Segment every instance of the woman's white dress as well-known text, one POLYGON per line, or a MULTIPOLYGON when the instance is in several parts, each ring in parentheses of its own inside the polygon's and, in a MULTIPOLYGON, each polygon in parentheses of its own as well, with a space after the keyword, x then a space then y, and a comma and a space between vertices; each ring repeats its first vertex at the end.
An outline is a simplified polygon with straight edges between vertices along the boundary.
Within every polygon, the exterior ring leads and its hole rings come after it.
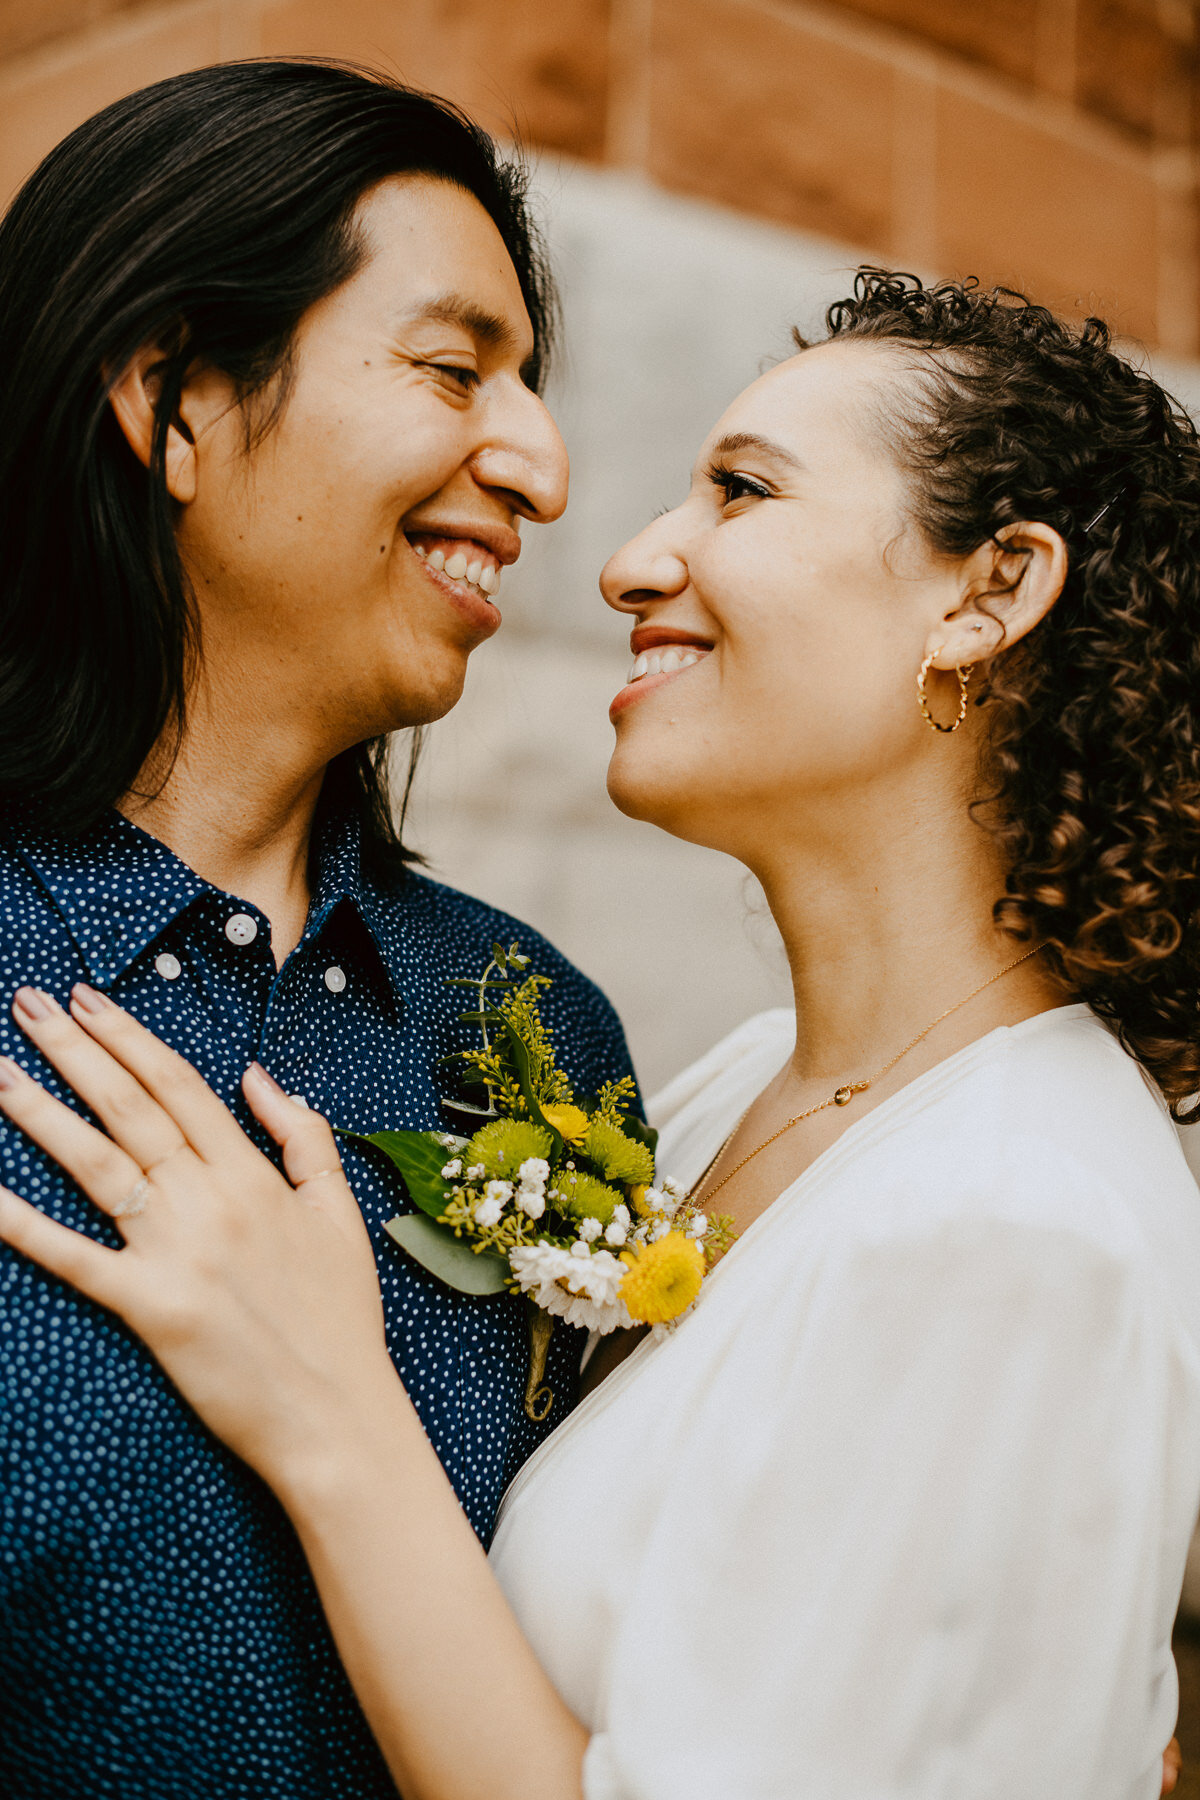
MULTIPOLYGON (((1177 1709, 1170 1632, 1200 1490, 1200 1199, 1161 1099, 1088 1008, 1072 1005, 990 1033, 861 1118, 749 1228, 712 1275, 694 1309, 663 1342, 645 1341, 539 1450, 509 1490, 492 1554, 494 1568, 543 1664, 592 1735, 584 1776, 589 1800, 1152 1800, 1177 1709)), ((662 1096, 661 1171, 696 1179, 737 1117, 790 1053, 792 1016, 773 1012, 743 1026, 662 1096)))

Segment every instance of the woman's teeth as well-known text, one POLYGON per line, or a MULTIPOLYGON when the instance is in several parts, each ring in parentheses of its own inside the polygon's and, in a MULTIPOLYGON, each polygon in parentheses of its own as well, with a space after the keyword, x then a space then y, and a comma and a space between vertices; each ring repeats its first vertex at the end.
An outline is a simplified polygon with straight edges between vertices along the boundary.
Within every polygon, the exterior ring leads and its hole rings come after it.
POLYGON ((662 649, 643 652, 635 658, 627 683, 633 683, 648 675, 667 673, 693 665, 709 652, 678 646, 669 646, 662 649))
POLYGON ((497 593, 500 583, 500 568, 481 557, 469 559, 463 551, 455 551, 448 556, 440 547, 429 551, 419 544, 414 544, 415 553, 432 569, 446 574, 450 579, 464 582, 475 587, 489 597, 497 593))

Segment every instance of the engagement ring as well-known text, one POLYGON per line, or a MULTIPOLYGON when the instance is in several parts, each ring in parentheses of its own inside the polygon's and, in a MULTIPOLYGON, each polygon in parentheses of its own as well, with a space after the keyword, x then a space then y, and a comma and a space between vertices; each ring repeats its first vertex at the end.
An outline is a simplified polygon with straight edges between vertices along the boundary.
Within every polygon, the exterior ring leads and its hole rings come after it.
POLYGON ((135 1217, 146 1211, 147 1197, 150 1190, 150 1182, 148 1177, 142 1176, 127 1195, 110 1209, 110 1216, 117 1219, 135 1217))

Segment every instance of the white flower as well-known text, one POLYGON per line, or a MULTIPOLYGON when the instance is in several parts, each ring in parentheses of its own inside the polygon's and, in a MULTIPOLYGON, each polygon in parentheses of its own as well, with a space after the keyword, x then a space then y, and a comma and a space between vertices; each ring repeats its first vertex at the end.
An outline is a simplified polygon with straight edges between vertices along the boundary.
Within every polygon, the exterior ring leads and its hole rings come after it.
POLYGON ((452 1160, 442 1167, 441 1174, 444 1179, 450 1180, 460 1175, 462 1170, 462 1163, 460 1157, 452 1160))
POLYGON ((661 1219, 655 1222, 651 1228, 649 1235, 649 1240, 652 1244, 669 1234, 671 1227, 669 1220, 661 1219))
POLYGON ((587 1217, 579 1224, 578 1231, 579 1237, 585 1245, 590 1245, 600 1234, 602 1229, 601 1222, 593 1217, 587 1217))
POLYGON ((668 1176, 661 1178, 660 1185, 663 1191, 671 1198, 678 1202, 686 1198, 688 1190, 674 1178, 668 1176))
POLYGON ((502 1216, 502 1203, 496 1198, 485 1198, 476 1205, 473 1216, 477 1225, 484 1229, 488 1229, 498 1224, 502 1216))
POLYGON ((477 1181, 483 1178, 486 1174, 486 1167, 480 1163, 467 1168, 466 1173, 466 1178, 471 1181, 477 1181))
POLYGON ((484 1195, 485 1201, 497 1201, 502 1208, 512 1197, 513 1189, 511 1182, 501 1180, 489 1180, 484 1189, 484 1195))
POLYGON ((703 1237, 708 1229, 708 1218, 703 1212, 697 1212, 688 1224, 688 1232, 694 1238, 698 1239, 703 1237))
POLYGON ((530 1187, 543 1187, 549 1177, 550 1171, 549 1163, 542 1158, 527 1158, 520 1166, 518 1173, 522 1183, 530 1187))
POLYGON ((520 1287, 544 1310, 570 1324, 604 1334, 633 1323, 617 1294, 626 1268, 608 1252, 591 1253, 586 1246, 576 1246, 573 1252, 542 1241, 537 1246, 518 1246, 509 1253, 509 1263, 520 1287))
POLYGON ((625 1246, 628 1235, 628 1226, 617 1219, 616 1212, 623 1209, 614 1209, 614 1216, 604 1232, 605 1242, 615 1247, 625 1246))
POLYGON ((642 1199, 642 1206, 644 1210, 653 1213, 663 1211, 666 1204, 666 1197, 660 1189, 650 1186, 645 1189, 642 1199))
POLYGON ((518 1192, 515 1205, 533 1221, 539 1220, 545 1211, 546 1203, 544 1198, 540 1193, 522 1187, 518 1192))
POLYGON ((613 1221, 627 1228, 631 1225, 631 1215, 627 1206, 623 1203, 618 1203, 614 1208, 612 1216, 613 1221))

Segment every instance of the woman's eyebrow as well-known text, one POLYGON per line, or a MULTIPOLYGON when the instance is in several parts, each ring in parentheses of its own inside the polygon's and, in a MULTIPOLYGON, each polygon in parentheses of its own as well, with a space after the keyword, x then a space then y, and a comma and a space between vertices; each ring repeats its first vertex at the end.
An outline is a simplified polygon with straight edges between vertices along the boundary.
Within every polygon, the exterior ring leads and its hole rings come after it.
POLYGON ((749 450, 770 456, 801 471, 804 466, 798 457, 781 445, 758 434, 739 432, 725 435, 712 446, 711 455, 715 457, 725 457, 749 450))

